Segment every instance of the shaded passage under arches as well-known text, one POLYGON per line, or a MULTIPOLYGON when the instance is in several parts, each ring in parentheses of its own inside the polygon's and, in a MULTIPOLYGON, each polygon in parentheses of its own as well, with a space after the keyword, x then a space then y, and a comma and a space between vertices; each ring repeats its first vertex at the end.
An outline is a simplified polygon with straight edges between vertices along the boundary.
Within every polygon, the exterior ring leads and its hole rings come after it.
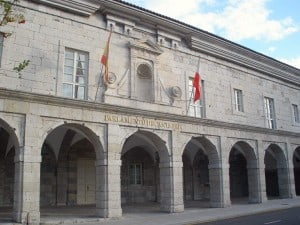
POLYGON ((268 199, 275 198, 288 198, 290 195, 289 185, 288 170, 287 161, 285 156, 284 153, 280 147, 274 144, 272 144, 266 149, 264 161, 265 165, 266 192, 268 199))
POLYGON ((300 194, 300 147, 297 147, 293 155, 293 159, 294 173, 295 187, 296 195, 299 196, 300 194))
POLYGON ((222 207, 223 203, 222 198, 221 184, 222 186, 221 177, 221 165, 219 159, 218 153, 215 146, 205 137, 197 137, 191 139, 186 145, 182 156, 183 166, 183 190, 185 203, 185 207, 222 207), (200 201, 202 202, 192 202, 195 201, 200 201), (204 203, 206 200, 206 204, 204 203))
POLYGON ((96 135, 86 127, 76 124, 67 124, 56 128, 49 133, 44 142, 41 152, 42 157, 40 183, 40 197, 41 215, 44 216, 47 212, 47 208, 52 207, 53 212, 59 213, 58 206, 68 208, 78 207, 86 205, 93 205, 92 209, 87 212, 89 216, 103 215, 102 211, 106 210, 101 207, 98 213, 98 205, 105 201, 103 194, 99 194, 98 203, 96 200, 97 193, 96 186, 105 182, 105 176, 96 176, 97 167, 96 166, 96 161, 101 159, 103 153, 97 153, 97 151, 102 151, 100 142, 96 143, 92 140, 97 140, 96 135))
POLYGON ((229 159, 229 163, 230 169, 229 167, 230 190, 230 196, 232 203, 240 202, 244 199, 249 203, 257 203, 261 202, 261 195, 259 186, 260 182, 260 174, 258 165, 258 161, 254 150, 247 142, 241 141, 237 141, 233 146, 230 152, 229 159))
POLYGON ((171 190, 172 192, 171 185, 172 180, 171 177, 171 171, 168 151, 164 141, 159 137, 156 134, 146 131, 139 130, 127 138, 122 149, 122 153, 121 158, 122 162, 121 171, 121 196, 123 205, 122 208, 126 214, 126 206, 129 204, 135 206, 147 203, 158 203, 162 211, 172 212, 171 190))
POLYGON ((15 157, 18 153, 19 144, 15 133, 13 129, 4 121, 0 119, 0 213, 0 224, 3 220, 6 221, 11 221, 14 216, 14 212, 18 212, 18 203, 17 198, 19 195, 19 188, 16 188, 16 186, 20 180, 16 180, 16 175, 18 172, 16 168, 15 157))

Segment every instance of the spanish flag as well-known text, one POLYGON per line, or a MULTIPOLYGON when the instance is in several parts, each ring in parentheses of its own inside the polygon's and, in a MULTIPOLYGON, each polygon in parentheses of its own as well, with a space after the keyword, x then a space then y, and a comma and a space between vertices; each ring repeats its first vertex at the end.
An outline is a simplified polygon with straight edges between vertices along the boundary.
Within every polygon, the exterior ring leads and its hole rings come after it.
POLYGON ((108 62, 109 56, 109 48, 110 42, 112 31, 110 31, 108 38, 103 54, 101 58, 101 62, 104 67, 105 65, 105 73, 104 80, 107 85, 109 78, 108 62))

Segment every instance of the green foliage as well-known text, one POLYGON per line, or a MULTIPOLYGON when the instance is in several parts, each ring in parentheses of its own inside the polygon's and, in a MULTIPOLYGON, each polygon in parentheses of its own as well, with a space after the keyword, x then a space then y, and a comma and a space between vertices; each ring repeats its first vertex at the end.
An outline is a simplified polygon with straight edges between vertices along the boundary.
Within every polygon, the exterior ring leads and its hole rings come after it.
MULTIPOLYGON (((0 0, 0 7, 1 11, 0 18, 0 26, 4 26, 8 24, 9 23, 15 23, 24 24, 25 22, 25 18, 23 14, 18 14, 14 12, 13 8, 19 0, 9 0, 11 1, 4 0, 0 0)), ((12 69, 19 73, 20 76, 21 72, 21 71, 25 69, 29 64, 30 60, 25 60, 18 65, 18 66, 12 69)), ((2 32, 3 37, 6 38, 12 35, 12 33, 6 32, 2 32)))
POLYGON ((20 72, 28 66, 30 62, 30 60, 25 60, 17 66, 12 69, 14 70, 20 74, 20 72))

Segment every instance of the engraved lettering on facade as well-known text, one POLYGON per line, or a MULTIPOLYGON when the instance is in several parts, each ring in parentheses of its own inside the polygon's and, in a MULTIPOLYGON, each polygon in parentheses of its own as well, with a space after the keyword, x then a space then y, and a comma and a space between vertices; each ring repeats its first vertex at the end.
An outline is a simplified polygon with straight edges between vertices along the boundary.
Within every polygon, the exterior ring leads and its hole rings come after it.
POLYGON ((153 119, 149 119, 141 117, 133 117, 121 115, 111 115, 106 114, 104 118, 106 122, 124 123, 139 126, 144 126, 157 128, 162 129, 166 129, 181 130, 182 128, 180 124, 178 123, 169 122, 165 121, 158 121, 153 119))

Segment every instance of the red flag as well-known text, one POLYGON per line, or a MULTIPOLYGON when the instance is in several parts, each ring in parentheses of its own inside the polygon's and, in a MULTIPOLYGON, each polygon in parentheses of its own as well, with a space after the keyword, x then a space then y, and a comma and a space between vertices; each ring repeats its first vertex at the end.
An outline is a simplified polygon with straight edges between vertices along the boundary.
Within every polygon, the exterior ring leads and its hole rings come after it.
POLYGON ((195 89, 194 99, 194 103, 198 100, 200 100, 201 96, 201 77, 199 73, 197 72, 196 71, 195 76, 193 82, 193 86, 195 89))
POLYGON ((108 39, 104 50, 103 54, 101 58, 101 62, 105 68, 105 73, 104 80, 107 84, 108 82, 109 77, 108 74, 109 70, 108 69, 108 65, 109 49, 110 42, 112 31, 110 31, 108 39))

